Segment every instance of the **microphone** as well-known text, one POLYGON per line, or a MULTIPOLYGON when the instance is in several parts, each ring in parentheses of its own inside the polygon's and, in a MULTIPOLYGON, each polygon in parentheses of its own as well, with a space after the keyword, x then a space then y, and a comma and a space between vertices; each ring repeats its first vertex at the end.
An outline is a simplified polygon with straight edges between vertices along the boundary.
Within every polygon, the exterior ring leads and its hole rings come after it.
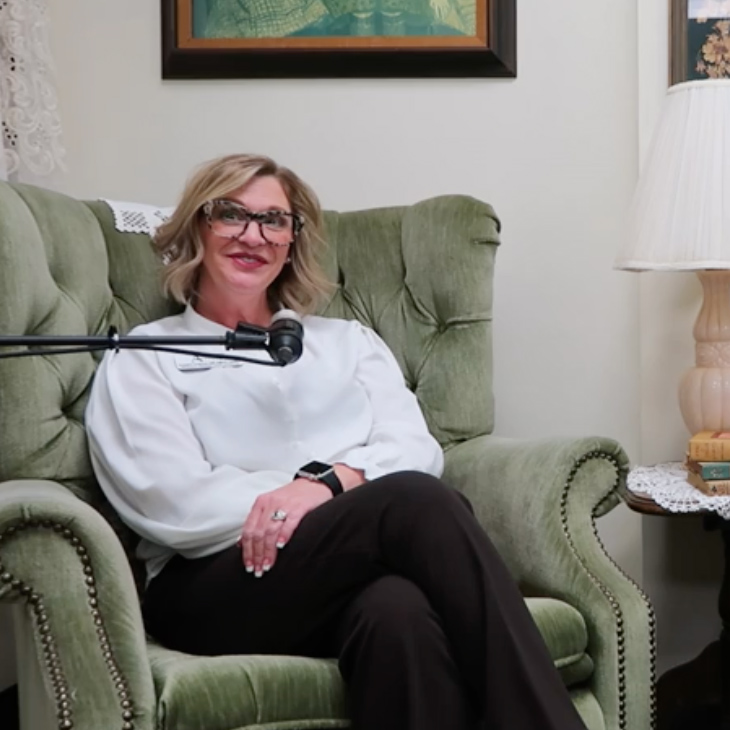
POLYGON ((119 335, 115 327, 110 327, 106 336, 78 335, 20 335, 16 336, 0 335, 0 348, 10 346, 59 348, 65 346, 69 349, 26 350, 18 352, 0 352, 0 359, 20 357, 78 353, 109 349, 117 351, 121 349, 137 349, 197 355, 203 357, 211 357, 213 353, 181 349, 177 346, 222 345, 228 350, 266 350, 271 358, 271 362, 234 355, 217 354, 213 357, 242 361, 257 364, 283 367, 300 359, 303 349, 303 327, 299 315, 291 310, 285 309, 275 313, 270 328, 265 328, 240 322, 235 330, 230 330, 219 336, 178 335, 140 336, 119 335))
POLYGON ((268 329, 269 343, 267 349, 272 358, 284 365, 292 364, 301 357, 303 349, 303 338, 304 332, 300 316, 294 311, 287 309, 283 309, 274 314, 271 325, 268 329))

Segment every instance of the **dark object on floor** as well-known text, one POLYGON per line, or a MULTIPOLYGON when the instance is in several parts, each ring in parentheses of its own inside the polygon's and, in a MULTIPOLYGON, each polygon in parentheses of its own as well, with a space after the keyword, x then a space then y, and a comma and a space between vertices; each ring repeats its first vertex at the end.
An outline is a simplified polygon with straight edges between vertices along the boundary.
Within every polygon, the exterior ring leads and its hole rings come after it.
POLYGON ((19 723, 18 697, 17 686, 14 685, 0 693, 0 726, 5 730, 18 730, 20 726, 19 723))
POLYGON ((707 705, 705 706, 697 706, 693 708, 687 708, 675 715, 667 726, 667 730, 724 730, 721 721, 721 709, 719 705, 707 705))

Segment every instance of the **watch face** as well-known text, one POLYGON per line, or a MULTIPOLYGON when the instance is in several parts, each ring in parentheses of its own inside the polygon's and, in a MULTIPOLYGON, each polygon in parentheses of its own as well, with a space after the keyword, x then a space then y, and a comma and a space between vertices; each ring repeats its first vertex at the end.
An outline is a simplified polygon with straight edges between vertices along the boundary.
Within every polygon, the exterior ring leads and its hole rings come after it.
POLYGON ((314 461, 307 464, 300 469, 300 473, 305 473, 317 477, 319 477, 333 470, 333 466, 322 462, 314 461))

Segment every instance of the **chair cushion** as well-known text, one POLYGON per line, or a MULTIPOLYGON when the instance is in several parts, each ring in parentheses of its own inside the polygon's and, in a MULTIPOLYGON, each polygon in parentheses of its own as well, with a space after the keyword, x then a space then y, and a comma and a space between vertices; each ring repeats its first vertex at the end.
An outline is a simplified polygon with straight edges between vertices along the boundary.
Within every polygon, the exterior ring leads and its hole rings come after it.
MULTIPOLYGON (((339 728, 348 726, 344 686, 340 678, 336 661, 282 656, 243 656, 199 657, 168 650, 150 642, 148 648, 158 699, 158 727, 163 730, 297 730, 339 728)), ((592 674, 593 664, 587 654, 587 629, 583 618, 577 610, 560 601, 543 598, 528 598, 527 604, 567 687, 586 680, 592 674)))
POLYGON ((588 632, 584 618, 578 610, 566 603, 555 599, 545 598, 527 598, 526 603, 548 648, 550 655, 566 686, 571 687, 588 679, 592 675, 594 664, 587 652, 588 642, 588 632))
POLYGON ((242 656, 199 657, 168 650, 150 643, 148 649, 158 700, 158 729, 164 730, 297 730, 339 728, 348 726, 344 689, 335 660, 310 659, 301 657, 248 655, 242 656))

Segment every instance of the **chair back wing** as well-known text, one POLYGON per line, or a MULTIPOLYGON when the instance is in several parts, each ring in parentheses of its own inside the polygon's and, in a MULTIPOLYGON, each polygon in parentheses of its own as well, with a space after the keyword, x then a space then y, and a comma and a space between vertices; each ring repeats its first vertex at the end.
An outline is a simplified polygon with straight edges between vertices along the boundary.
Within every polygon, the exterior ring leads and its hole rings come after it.
MULTIPOLYGON (((168 314, 176 309, 161 294, 159 283, 160 264, 145 235, 116 233, 112 213, 104 202, 85 203, 39 187, 0 183, 0 334, 72 335, 103 334, 113 325, 122 332, 139 323, 168 314)), ((101 502, 89 460, 83 421, 89 389, 97 363, 103 353, 0 360, 0 480, 30 478, 57 480, 91 502, 101 502)))
MULTIPOLYGON (((325 215, 330 244, 326 266, 340 286, 322 311, 325 315, 358 319, 376 330, 394 351, 409 386, 415 390, 433 433, 444 446, 492 431, 491 360, 492 276, 499 224, 490 206, 465 196, 443 196, 411 206, 325 215)), ((146 235, 117 232, 110 209, 102 201, 84 202, 39 187, 0 183, 0 334, 105 334, 112 325, 124 333, 137 324, 177 312, 181 308, 163 297, 159 283, 161 265, 146 235)), ((39 478, 62 482, 88 501, 101 503, 100 494, 92 474, 83 425, 84 412, 95 367, 102 353, 0 360, 0 479, 39 478)))
POLYGON ((378 332, 395 354, 410 388, 416 393, 432 434, 445 447, 492 431, 494 414, 492 387, 492 328, 493 272, 500 225, 491 206, 470 197, 454 195, 429 199, 410 206, 326 214, 327 235, 330 242, 328 272, 340 287, 323 313, 333 316, 358 319, 378 332))

